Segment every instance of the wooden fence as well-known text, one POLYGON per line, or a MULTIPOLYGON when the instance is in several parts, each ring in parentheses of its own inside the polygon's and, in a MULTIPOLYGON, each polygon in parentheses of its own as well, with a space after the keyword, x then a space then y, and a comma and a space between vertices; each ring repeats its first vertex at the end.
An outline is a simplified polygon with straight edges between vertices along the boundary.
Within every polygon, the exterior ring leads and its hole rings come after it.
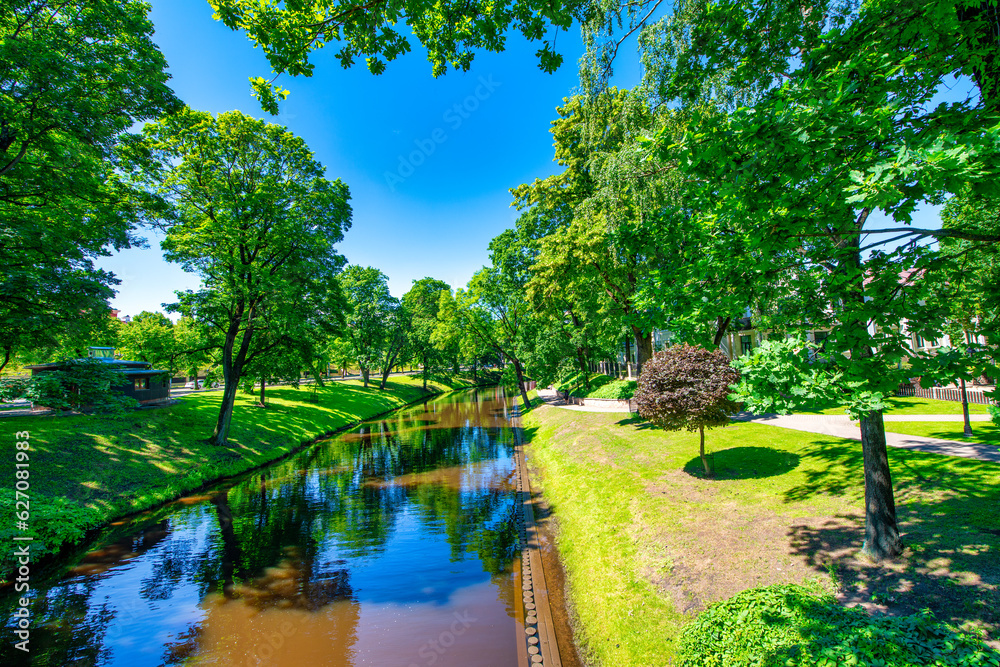
MULTIPOLYGON (((896 396, 907 397, 917 397, 949 401, 962 402, 962 393, 960 389, 935 387, 927 388, 918 388, 911 385, 901 385, 896 392, 896 396)), ((987 396, 984 391, 975 389, 967 389, 966 392, 968 402, 974 404, 990 405, 994 402, 987 396)))

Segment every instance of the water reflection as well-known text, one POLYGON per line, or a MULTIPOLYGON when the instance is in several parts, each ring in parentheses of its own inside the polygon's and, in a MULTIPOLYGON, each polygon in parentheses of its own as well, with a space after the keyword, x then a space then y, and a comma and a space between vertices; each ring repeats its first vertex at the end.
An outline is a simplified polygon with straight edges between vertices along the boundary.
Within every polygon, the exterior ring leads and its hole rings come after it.
MULTIPOLYGON (((438 665, 508 665, 516 663, 513 620, 514 585, 509 565, 516 554, 511 457, 513 446, 505 397, 496 390, 467 392, 431 401, 373 422, 230 486, 173 504, 167 517, 137 527, 133 533, 96 546, 60 580, 36 591, 31 649, 32 665, 438 665)), ((19 664, 9 626, 4 628, 0 657, 3 664, 19 664)))

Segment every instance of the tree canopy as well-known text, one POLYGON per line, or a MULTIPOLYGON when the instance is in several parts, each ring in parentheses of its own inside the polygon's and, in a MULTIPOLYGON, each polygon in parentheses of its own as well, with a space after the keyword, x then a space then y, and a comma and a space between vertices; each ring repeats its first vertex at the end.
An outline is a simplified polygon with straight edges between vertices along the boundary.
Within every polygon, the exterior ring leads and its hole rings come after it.
POLYGON ((706 457, 704 428, 729 425, 730 415, 738 410, 739 405, 729 398, 731 387, 740 381, 740 373, 730 366, 729 359, 720 351, 682 344, 669 347, 653 356, 645 365, 640 373, 634 398, 640 415, 666 430, 698 430, 700 434, 700 455, 707 475, 713 472, 706 457))
POLYGON ((143 136, 151 158, 149 166, 134 177, 172 204, 162 223, 168 234, 162 245, 166 258, 201 276, 202 288, 181 293, 173 308, 207 325, 218 341, 225 384, 223 400, 213 439, 218 445, 225 443, 237 385, 246 368, 274 348, 288 343, 298 329, 296 322, 308 316, 336 322, 342 315, 343 303, 336 277, 345 261, 334 249, 351 223, 348 187, 339 180, 329 181, 303 140, 282 127, 256 120, 236 111, 217 115, 185 109, 145 128, 143 136))
POLYGON ((0 369, 15 351, 56 345, 58 335, 82 333, 106 316, 116 277, 93 266, 95 258, 141 243, 134 230, 156 202, 120 178, 134 156, 121 148, 130 142, 129 128, 180 106, 167 84, 166 62, 152 40, 153 27, 147 16, 148 4, 132 0, 67 3, 32 0, 4 3, 0 11, 0 264, 5 268, 0 279, 0 369))
MULTIPOLYGON (((582 2, 552 3, 535 0, 516 0, 512 2, 403 0, 379 0, 369 3, 360 3, 349 0, 302 0, 285 3, 262 3, 255 0, 210 0, 216 18, 232 29, 243 31, 252 42, 263 49, 275 76, 282 74, 311 76, 315 66, 310 60, 313 52, 335 41, 340 47, 335 56, 343 68, 349 68, 361 57, 372 74, 381 74, 389 63, 412 49, 410 40, 400 23, 404 24, 427 51, 434 76, 444 74, 449 68, 468 71, 477 50, 495 52, 504 51, 508 32, 518 32, 530 41, 543 41, 537 53, 541 70, 552 73, 564 60, 553 48, 555 39, 545 38, 549 27, 565 31, 587 6, 582 2)), ((289 94, 263 77, 253 77, 250 83, 263 108, 273 114, 278 114, 278 102, 289 94)))

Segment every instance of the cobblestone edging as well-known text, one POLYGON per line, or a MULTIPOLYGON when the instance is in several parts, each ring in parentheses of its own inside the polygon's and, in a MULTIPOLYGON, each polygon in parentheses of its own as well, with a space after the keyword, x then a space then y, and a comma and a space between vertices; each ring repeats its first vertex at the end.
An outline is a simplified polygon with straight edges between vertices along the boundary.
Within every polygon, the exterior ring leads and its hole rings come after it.
POLYGON ((534 519, 533 500, 519 427, 515 424, 516 504, 516 515, 519 527, 519 544, 521 556, 514 566, 516 579, 520 584, 522 596, 519 604, 515 599, 515 623, 518 646, 518 667, 561 667, 561 663, 543 570, 536 525, 534 519))

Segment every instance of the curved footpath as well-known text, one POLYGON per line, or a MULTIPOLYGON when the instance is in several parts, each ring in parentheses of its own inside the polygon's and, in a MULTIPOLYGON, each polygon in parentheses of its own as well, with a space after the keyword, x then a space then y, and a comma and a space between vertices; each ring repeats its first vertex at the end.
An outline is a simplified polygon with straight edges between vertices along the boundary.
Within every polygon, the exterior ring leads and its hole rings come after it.
MULTIPOLYGON (((860 429, 846 415, 766 414, 757 415, 742 411, 732 418, 739 421, 762 423, 783 428, 861 441, 860 429)), ((992 445, 886 432, 887 445, 893 447, 1000 463, 1000 448, 992 445)), ((565 409, 594 412, 612 412, 620 410, 588 406, 568 405, 552 391, 539 390, 538 395, 549 405, 565 409)), ((936 422, 949 421, 962 422, 964 417, 953 415, 886 415, 884 421, 932 421, 936 422)), ((970 415, 970 421, 984 422, 990 420, 989 415, 970 415)))

